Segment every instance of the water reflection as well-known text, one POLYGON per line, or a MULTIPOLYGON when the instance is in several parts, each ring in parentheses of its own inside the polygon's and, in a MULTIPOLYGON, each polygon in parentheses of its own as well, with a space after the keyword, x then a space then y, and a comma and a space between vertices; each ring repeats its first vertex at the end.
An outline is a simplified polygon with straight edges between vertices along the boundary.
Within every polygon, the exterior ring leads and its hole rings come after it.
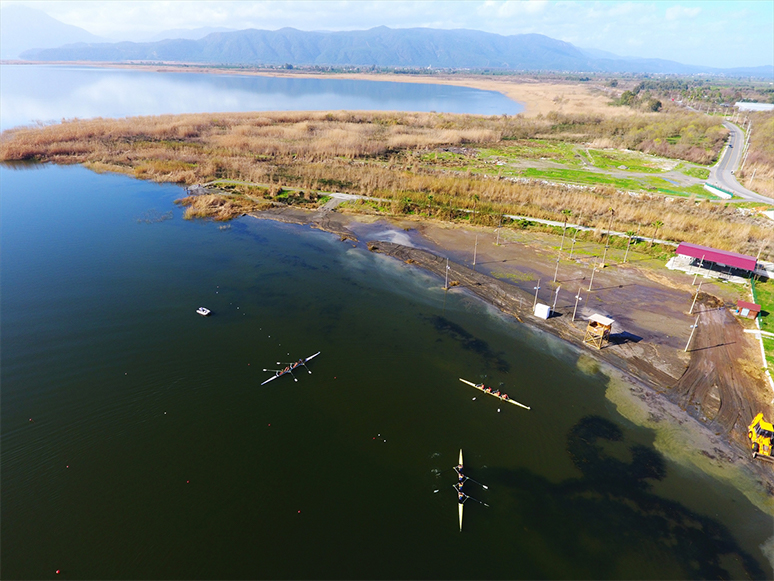
POLYGON ((671 571, 670 577, 692 579, 765 578, 765 574, 755 559, 736 542, 727 527, 718 521, 691 511, 681 504, 652 494, 650 480, 662 480, 667 475, 663 458, 657 452, 643 446, 626 443, 621 429, 609 420, 594 415, 584 417, 571 429, 567 439, 566 451, 583 476, 555 484, 526 470, 492 469, 486 478, 510 487, 514 499, 521 509, 524 531, 552 541, 575 567, 571 576, 579 578, 655 578, 671 571))
POLYGON ((188 73, 157 73, 144 71, 60 66, 4 65, 0 68, 3 89, 0 95, 0 129, 36 122, 58 121, 63 118, 120 117, 139 115, 174 114, 204 112, 316 110, 382 110, 427 111, 486 114, 515 114, 523 110, 522 106, 498 93, 461 87, 427 84, 305 78, 279 78, 255 76, 188 73))

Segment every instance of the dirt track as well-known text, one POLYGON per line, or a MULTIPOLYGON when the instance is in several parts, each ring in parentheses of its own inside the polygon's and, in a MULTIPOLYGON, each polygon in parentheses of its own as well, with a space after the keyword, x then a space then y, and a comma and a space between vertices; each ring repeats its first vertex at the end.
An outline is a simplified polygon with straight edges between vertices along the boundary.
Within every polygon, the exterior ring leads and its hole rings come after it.
MULTIPOLYGON (((591 293, 589 289, 593 249, 577 246, 573 261, 561 260, 557 284, 552 284, 559 241, 552 235, 517 233, 496 247, 491 230, 467 230, 440 224, 401 222, 396 228, 417 230, 422 236, 424 249, 381 241, 368 241, 368 248, 445 277, 446 257, 451 258, 449 280, 454 284, 450 292, 470 291, 522 322, 538 327, 577 345, 582 345, 588 315, 595 311, 615 319, 610 343, 600 350, 585 345, 586 352, 627 373, 650 389, 639 398, 647 402, 662 396, 680 407, 707 429, 707 441, 713 441, 701 454, 749 467, 773 496, 772 476, 774 465, 751 461, 746 429, 755 414, 763 410, 765 417, 774 417, 771 390, 760 374, 760 351, 752 335, 743 333, 743 327, 728 308, 735 303, 734 293, 725 286, 705 282, 692 314, 688 314, 694 289, 687 274, 670 272, 640 256, 629 256, 630 263, 622 264, 620 256, 610 252, 607 268, 596 271, 591 293), (545 321, 532 315, 536 281, 541 280, 538 301, 552 305, 556 286, 561 286, 556 305, 556 315, 545 321), (687 354, 684 350, 697 312, 701 318, 687 354), (474 269, 469 255, 477 235, 477 265, 474 269), (576 320, 572 321, 576 293, 581 295, 576 320), (719 437, 727 443, 718 447, 719 437)), ((287 209, 262 212, 258 217, 308 225, 338 234, 343 239, 357 239, 354 218, 329 210, 310 212, 287 209)))

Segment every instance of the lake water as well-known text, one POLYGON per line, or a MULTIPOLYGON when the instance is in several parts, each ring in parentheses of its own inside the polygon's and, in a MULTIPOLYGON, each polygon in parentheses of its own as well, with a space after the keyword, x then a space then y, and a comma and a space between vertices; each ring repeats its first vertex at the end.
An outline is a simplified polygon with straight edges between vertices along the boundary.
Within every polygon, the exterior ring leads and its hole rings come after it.
POLYGON ((245 111, 328 110, 374 110, 429 111, 490 115, 515 114, 523 111, 523 106, 496 92, 446 85, 309 78, 280 78, 253 76, 186 73, 158 73, 146 71, 89 67, 37 65, 1 65, 0 70, 0 130, 39 121, 43 122, 58 121, 64 118, 119 117, 141 115, 245 111))
MULTIPOLYGON (((2 433, 2 579, 71 578, 94 579, 198 579, 709 578, 771 578, 773 572, 760 547, 772 534, 771 520, 734 489, 662 458, 652 447, 653 434, 621 417, 604 395, 608 377, 578 364, 579 353, 560 341, 528 329, 458 290, 444 296, 441 280, 332 235, 305 227, 243 217, 224 229, 214 222, 186 221, 174 203, 181 189, 73 167, 25 166, 0 167, 2 226, 0 230, 2 433), (464 449, 468 475, 489 486, 465 485, 473 499, 465 504, 464 532, 459 533, 453 470, 460 447, 464 449), (278 361, 290 361, 322 350, 306 371, 259 386, 278 361), (460 377, 500 386, 532 410, 505 405, 459 382, 460 377), (194 313, 198 305, 213 309, 208 319, 194 313)), ((416 236, 384 227, 383 236, 416 236)))

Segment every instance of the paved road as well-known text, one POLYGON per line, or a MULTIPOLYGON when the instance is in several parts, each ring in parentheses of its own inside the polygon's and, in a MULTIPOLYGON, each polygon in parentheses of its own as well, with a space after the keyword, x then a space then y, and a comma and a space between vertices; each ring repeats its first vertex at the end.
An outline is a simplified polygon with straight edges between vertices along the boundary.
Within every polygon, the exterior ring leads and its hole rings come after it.
POLYGON ((735 125, 727 121, 723 121, 723 125, 732 132, 729 138, 728 145, 723 152, 720 160, 710 171, 708 183, 729 191, 746 200, 768 203, 772 203, 772 199, 749 190, 739 184, 733 172, 739 168, 742 158, 745 137, 743 131, 735 125))

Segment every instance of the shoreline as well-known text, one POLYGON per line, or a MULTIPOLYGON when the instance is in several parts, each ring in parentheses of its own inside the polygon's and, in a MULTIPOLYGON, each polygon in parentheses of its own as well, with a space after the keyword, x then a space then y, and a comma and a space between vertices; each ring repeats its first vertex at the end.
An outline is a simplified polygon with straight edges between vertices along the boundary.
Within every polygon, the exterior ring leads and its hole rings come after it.
MULTIPOLYGON (((560 314, 547 320, 538 319, 531 314, 534 296, 515 285, 469 267, 450 257, 450 281, 457 282, 448 292, 466 292, 491 305, 517 322, 561 340, 579 354, 579 367, 600 367, 608 378, 605 394, 622 415, 634 423, 654 431, 654 447, 674 462, 699 470, 740 490, 750 501, 767 514, 774 516, 774 487, 772 483, 773 465, 751 459, 748 449, 731 431, 720 431, 697 418, 676 402, 669 392, 692 367, 699 366, 707 351, 699 349, 681 357, 682 347, 677 348, 669 342, 642 344, 626 341, 627 332, 618 332, 615 340, 600 350, 582 345, 586 314, 571 321, 572 308, 564 304, 556 309, 560 314)), ((438 248, 445 248, 450 255, 460 251, 459 240, 465 238, 464 229, 402 219, 392 223, 396 229, 416 229, 426 248, 407 246, 390 242, 361 239, 350 226, 370 222, 368 217, 344 214, 326 209, 314 211, 282 208, 250 213, 251 217, 309 226, 338 236, 343 240, 363 242, 370 251, 387 255, 412 267, 418 267, 444 279, 446 259, 438 254, 438 248)), ((481 256, 485 255, 480 241, 478 248, 481 256)))
POLYGON ((436 75, 404 75, 392 73, 379 74, 371 73, 338 73, 243 70, 227 70, 203 64, 156 64, 116 63, 81 61, 12 61, 1 63, 7 65, 34 65, 87 66, 97 68, 111 68, 173 73, 197 73, 285 78, 319 78, 341 80, 358 80, 378 82, 392 82, 459 86, 481 90, 499 92, 507 98, 524 106, 524 110, 520 115, 532 117, 554 111, 569 114, 587 113, 628 115, 630 111, 608 105, 611 99, 604 95, 601 87, 571 83, 539 81, 526 77, 485 77, 481 75, 450 74, 436 75))

